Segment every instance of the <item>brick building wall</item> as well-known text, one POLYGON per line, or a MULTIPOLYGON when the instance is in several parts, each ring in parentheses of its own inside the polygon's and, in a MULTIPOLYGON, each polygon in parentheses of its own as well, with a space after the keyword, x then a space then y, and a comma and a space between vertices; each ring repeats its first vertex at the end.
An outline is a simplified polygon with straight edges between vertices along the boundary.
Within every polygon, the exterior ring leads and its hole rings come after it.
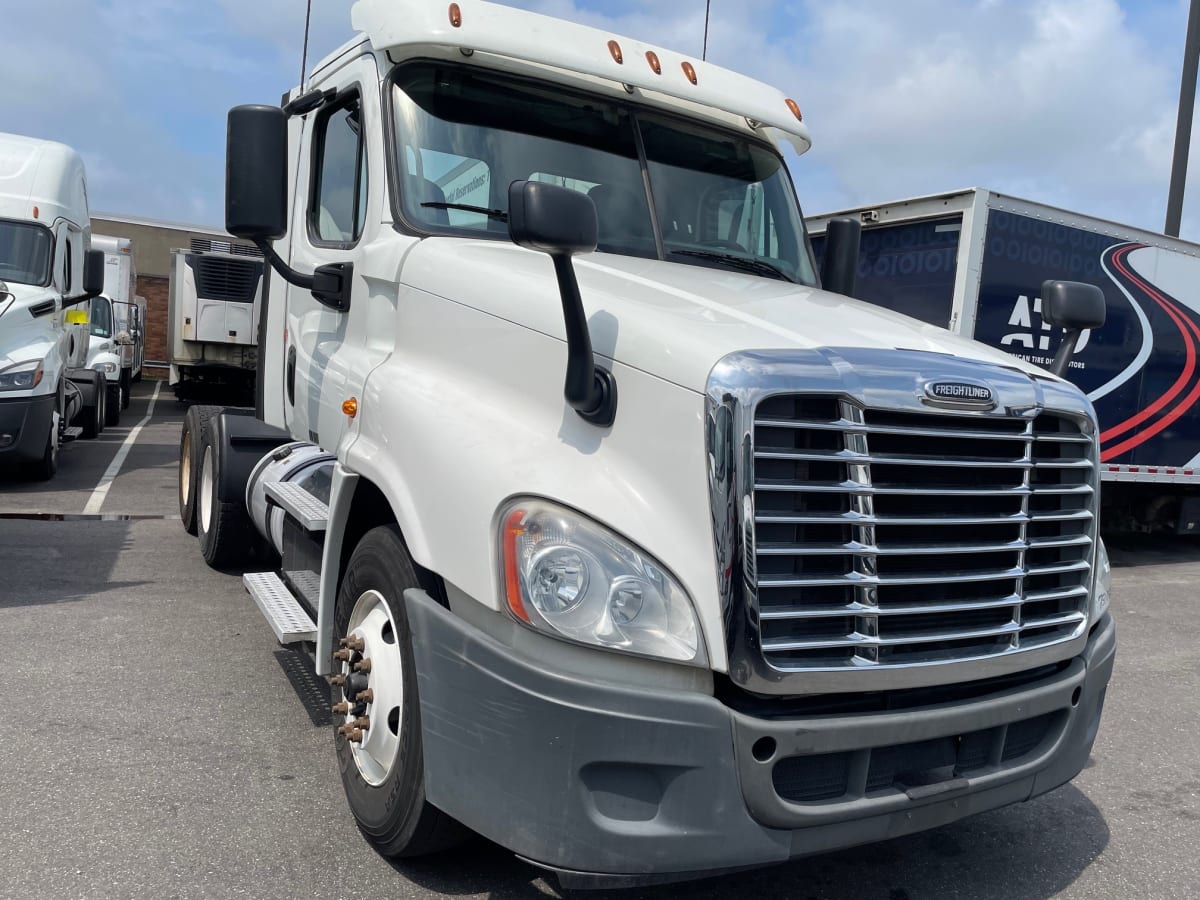
MULTIPOLYGON (((165 363, 168 358, 168 299, 169 282, 167 278, 150 275, 138 275, 137 280, 137 293, 146 299, 146 336, 145 357, 146 363, 154 362, 165 363)), ((158 370, 153 370, 148 365, 149 374, 159 374, 158 370)), ((161 372, 167 372, 164 367, 161 372)))

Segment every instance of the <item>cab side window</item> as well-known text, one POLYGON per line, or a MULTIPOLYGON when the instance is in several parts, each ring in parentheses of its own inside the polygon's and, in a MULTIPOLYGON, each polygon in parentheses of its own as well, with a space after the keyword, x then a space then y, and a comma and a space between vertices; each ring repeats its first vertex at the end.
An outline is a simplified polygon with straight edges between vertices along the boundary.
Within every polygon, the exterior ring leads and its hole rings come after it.
POLYGON ((350 94, 331 108, 321 111, 314 129, 313 175, 309 206, 309 232, 314 243, 331 244, 354 243, 361 237, 365 221, 367 190, 367 164, 361 124, 361 103, 357 94, 350 94))

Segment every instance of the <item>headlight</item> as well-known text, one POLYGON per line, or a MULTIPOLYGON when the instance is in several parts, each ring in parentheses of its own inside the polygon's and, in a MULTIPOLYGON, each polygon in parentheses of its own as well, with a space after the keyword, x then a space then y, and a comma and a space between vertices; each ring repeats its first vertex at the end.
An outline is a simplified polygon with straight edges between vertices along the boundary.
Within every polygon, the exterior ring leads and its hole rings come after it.
POLYGON ((511 615, 540 631, 581 643, 697 665, 707 662, 693 606, 683 588, 660 564, 610 530, 570 510, 542 501, 524 500, 501 509, 499 541, 503 587, 511 615))
POLYGON ((1097 620, 1107 612, 1110 604, 1111 588, 1111 567, 1106 548, 1102 539, 1098 539, 1098 546, 1096 562, 1096 571, 1093 595, 1093 620, 1097 620))
POLYGON ((29 390, 38 386, 43 379, 43 364, 41 360, 20 363, 0 371, 0 391, 21 390, 29 390))
POLYGON ((106 375, 113 375, 118 371, 118 367, 115 363, 108 362, 99 363, 94 366, 94 370, 105 374, 106 375))

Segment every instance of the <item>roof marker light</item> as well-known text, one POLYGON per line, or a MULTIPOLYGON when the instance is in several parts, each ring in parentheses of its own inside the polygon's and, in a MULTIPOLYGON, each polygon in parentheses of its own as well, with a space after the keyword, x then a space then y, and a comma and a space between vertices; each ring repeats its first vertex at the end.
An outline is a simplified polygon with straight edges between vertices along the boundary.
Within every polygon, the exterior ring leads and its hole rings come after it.
POLYGON ((33 210, 33 216, 36 220, 39 216, 39 207, 34 205, 33 210))
POLYGON ((789 98, 786 101, 786 105, 798 121, 802 121, 802 116, 801 111, 797 103, 793 99, 789 98))
POLYGON ((351 397, 343 401, 342 408, 343 414, 352 419, 357 416, 358 408, 358 402, 356 398, 351 397))
POLYGON ((621 48, 617 41, 613 40, 608 40, 608 48, 613 59, 618 65, 623 64, 623 56, 621 48))
POLYGON ((662 69, 660 61, 657 55, 654 51, 647 51, 646 58, 651 68, 656 75, 661 75, 662 69))
POLYGON ((462 16, 461 9, 458 3, 451 3, 449 7, 449 19, 452 27, 456 28, 461 27, 462 21, 462 16))
POLYGON ((698 81, 696 70, 690 62, 682 62, 682 68, 685 75, 693 85, 697 85, 698 81))

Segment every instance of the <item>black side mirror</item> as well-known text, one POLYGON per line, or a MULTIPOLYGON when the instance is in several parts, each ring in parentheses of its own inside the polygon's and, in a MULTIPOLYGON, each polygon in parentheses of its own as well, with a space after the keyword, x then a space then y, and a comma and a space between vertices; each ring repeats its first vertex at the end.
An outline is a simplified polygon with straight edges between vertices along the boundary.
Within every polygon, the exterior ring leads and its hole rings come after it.
POLYGON ((292 269, 269 244, 287 233, 287 113, 281 108, 262 105, 245 105, 230 109, 227 122, 226 195, 226 230, 235 236, 250 240, 260 249, 271 266, 288 282, 311 291, 316 300, 343 313, 350 308, 353 267, 352 263, 332 263, 318 267, 311 276, 292 269))
POLYGON ((1080 282, 1048 280, 1043 283, 1041 291, 1042 317, 1045 323, 1065 329, 1064 337, 1051 364, 1051 371, 1060 376, 1064 376, 1083 330, 1101 327, 1106 320, 1106 302, 1103 292, 1095 285, 1080 282))
POLYGON ((245 105, 230 109, 227 122, 226 194, 226 230, 235 236, 255 241, 274 241, 287 232, 287 117, 281 108, 262 105, 245 105))
POLYGON ((563 396, 584 420, 601 427, 608 427, 614 422, 617 403, 617 385, 612 373, 595 362, 587 324, 571 259, 572 255, 594 251, 598 240, 598 222, 593 200, 585 194, 555 185, 526 181, 515 181, 510 184, 508 221, 511 240, 520 246, 549 254, 553 262, 562 304, 568 348, 568 359, 563 396))
POLYGON ((83 285, 84 295, 82 299, 91 299, 102 293, 104 288, 105 264, 105 256, 103 250, 91 249, 86 252, 83 273, 83 285))
POLYGON ((858 220, 846 217, 830 219, 826 226, 824 251, 821 268, 821 280, 823 289, 850 297, 854 296, 861 235, 861 224, 858 220))

